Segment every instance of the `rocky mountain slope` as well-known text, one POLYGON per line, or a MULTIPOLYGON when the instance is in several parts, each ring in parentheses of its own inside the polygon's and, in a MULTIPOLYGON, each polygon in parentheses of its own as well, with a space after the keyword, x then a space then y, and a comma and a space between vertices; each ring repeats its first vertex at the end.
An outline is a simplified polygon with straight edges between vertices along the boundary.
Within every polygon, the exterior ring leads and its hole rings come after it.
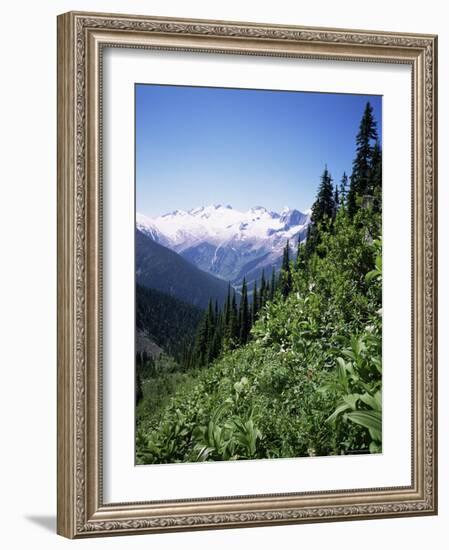
POLYGON ((269 275, 273 266, 279 268, 284 247, 288 239, 295 250, 298 239, 305 240, 307 233, 307 228, 310 222, 310 211, 303 213, 296 209, 286 208, 279 213, 268 210, 260 205, 245 211, 239 211, 228 205, 211 205, 186 211, 179 210, 154 218, 149 218, 141 214, 137 214, 137 227, 139 231, 158 243, 176 252, 200 269, 238 286, 244 277, 251 283, 253 279, 259 279, 263 269, 269 275))

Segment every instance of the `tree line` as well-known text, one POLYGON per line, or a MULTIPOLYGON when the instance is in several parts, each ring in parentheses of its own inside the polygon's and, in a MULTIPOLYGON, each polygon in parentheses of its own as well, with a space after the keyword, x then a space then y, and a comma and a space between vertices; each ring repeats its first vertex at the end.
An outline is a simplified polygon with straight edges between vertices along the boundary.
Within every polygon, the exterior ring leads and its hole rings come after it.
POLYGON ((382 190, 382 151, 371 104, 367 102, 356 139, 356 155, 353 161, 351 178, 344 171, 339 184, 334 185, 332 176, 326 165, 322 175, 316 199, 312 207, 311 223, 308 228, 307 237, 303 251, 298 247, 300 261, 306 261, 315 251, 319 251, 319 246, 321 241, 320 234, 333 229, 336 216, 340 208, 344 208, 351 222, 361 208, 371 207, 373 214, 381 213, 382 204, 381 200, 382 190))
POLYGON ((218 307, 218 302, 210 300, 207 308, 199 325, 195 340, 191 346, 186 347, 182 363, 184 369, 204 366, 211 363, 223 353, 244 345, 249 341, 251 329, 268 300, 272 300, 279 285, 279 280, 273 267, 270 281, 266 279, 263 270, 259 284, 255 280, 251 294, 248 290, 248 286, 245 277, 243 281, 239 301, 236 292, 229 282, 227 296, 222 308, 218 307))
MULTIPOLYGON (((197 328, 203 316, 203 310, 174 297, 159 291, 136 284, 136 330, 146 335, 177 362, 181 360, 184 348, 195 336, 197 328)), ((150 355, 142 351, 136 350, 136 363, 143 365, 150 360, 150 355)))

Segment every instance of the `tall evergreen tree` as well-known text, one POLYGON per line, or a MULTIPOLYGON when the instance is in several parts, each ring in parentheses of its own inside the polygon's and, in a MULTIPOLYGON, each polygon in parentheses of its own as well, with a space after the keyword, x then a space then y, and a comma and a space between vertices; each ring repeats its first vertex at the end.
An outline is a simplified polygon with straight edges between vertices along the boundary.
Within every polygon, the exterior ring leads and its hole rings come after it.
POLYGON ((378 138, 376 123, 373 114, 373 109, 370 103, 367 102, 356 139, 356 156, 353 162, 352 172, 350 182, 350 186, 347 200, 348 212, 351 217, 356 213, 360 200, 371 191, 369 182, 370 182, 371 165, 373 153, 373 148, 372 141, 376 142, 378 138))
POLYGON ((297 246, 296 265, 296 270, 300 270, 304 269, 305 265, 305 247, 301 240, 301 237, 299 233, 298 236, 297 246))
POLYGON ((304 253, 305 260, 307 260, 316 249, 320 241, 320 227, 329 225, 335 217, 336 211, 334 192, 334 188, 331 175, 326 165, 321 177, 321 181, 317 193, 316 199, 312 206, 311 222, 308 227, 306 246, 304 253))
POLYGON ((264 270, 262 270, 259 299, 259 309, 262 309, 267 300, 267 294, 268 288, 266 283, 264 270))
POLYGON ((194 352, 192 343, 190 343, 185 346, 181 363, 183 371, 187 371, 194 366, 194 352))
POLYGON ((251 324, 254 324, 257 319, 259 308, 259 302, 261 301, 262 293, 261 291, 260 296, 261 297, 259 297, 257 285, 257 281, 254 281, 253 295, 252 300, 252 315, 251 324))
POLYGON ((233 290, 232 295, 231 307, 230 316, 230 347, 233 348, 237 343, 239 339, 240 335, 240 328, 237 307, 235 290, 233 290))
POLYGON ((232 338, 231 315, 231 286, 229 281, 228 286, 227 296, 224 304, 223 319, 223 347, 228 350, 232 338))
POLYGON ((136 405, 140 402, 143 397, 142 380, 139 372, 138 371, 136 376, 135 393, 135 403, 136 405))
POLYGON ((281 290, 282 295, 285 297, 289 294, 292 288, 292 276, 290 262, 290 248, 289 241, 288 239, 283 253, 283 259, 282 263, 280 280, 281 290))
POLYGON ((270 300, 273 300, 275 295, 276 289, 276 276, 275 269, 273 266, 272 271, 270 289, 270 296, 269 294, 270 300))
POLYGON ((316 199, 312 207, 312 211, 311 220, 314 226, 318 226, 322 222, 326 220, 332 220, 335 215, 335 205, 333 184, 331 175, 326 166, 321 177, 321 182, 318 190, 316 199))
POLYGON ((347 172, 344 172, 340 183, 339 198, 341 207, 346 205, 347 190, 348 182, 348 177, 346 173, 347 172))
POLYGON ((290 263, 290 261, 289 254, 290 256, 289 247, 289 240, 287 240, 287 242, 283 250, 283 257, 281 269, 285 271, 288 271, 290 263))
POLYGON ((317 193, 315 201, 312 206, 311 222, 308 227, 307 232, 307 238, 303 254, 304 261, 307 262, 313 253, 317 248, 321 240, 320 232, 331 227, 335 218, 337 209, 336 202, 337 197, 334 188, 332 177, 326 165, 321 177, 321 181, 317 193))
POLYGON ((244 277, 242 287, 242 293, 240 301, 239 316, 239 322, 240 336, 239 338, 240 344, 244 345, 248 340, 251 325, 249 307, 248 300, 246 279, 244 277))
POLYGON ((209 300, 208 307, 199 326, 196 337, 194 355, 196 361, 199 367, 208 364, 210 356, 210 350, 215 330, 215 319, 214 310, 212 304, 212 300, 209 300))
POLYGON ((333 216, 335 219, 336 212, 338 209, 340 205, 340 201, 338 185, 336 184, 335 183, 334 196, 334 216, 333 216))
POLYGON ((195 343, 194 353, 193 353, 196 366, 203 366, 206 364, 208 356, 208 349, 210 329, 209 322, 209 310, 207 310, 204 315, 202 320, 198 328, 195 343))
POLYGON ((208 351, 208 363, 210 363, 219 357, 222 350, 223 344, 223 313, 219 312, 216 316, 216 320, 213 335, 211 339, 208 351))
POLYGON ((270 281, 267 281, 266 284, 265 289, 264 298, 263 302, 259 301, 259 311, 263 308, 266 303, 271 299, 271 286, 270 281))
POLYGON ((213 329, 215 325, 215 317, 214 308, 212 304, 212 299, 209 299, 208 308, 209 328, 209 334, 210 336, 210 332, 214 330, 213 329))

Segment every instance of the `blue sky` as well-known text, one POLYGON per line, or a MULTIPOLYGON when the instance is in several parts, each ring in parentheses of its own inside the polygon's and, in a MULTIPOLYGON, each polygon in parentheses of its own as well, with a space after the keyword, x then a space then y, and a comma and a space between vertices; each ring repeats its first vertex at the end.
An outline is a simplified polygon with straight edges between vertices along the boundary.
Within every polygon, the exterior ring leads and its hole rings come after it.
POLYGON ((349 176, 355 151, 355 139, 366 102, 371 102, 381 137, 381 96, 192 87, 137 84, 136 88, 136 204, 137 211, 152 217, 178 209, 188 209, 209 204, 229 204, 242 211, 258 204, 276 212, 286 206, 298 208, 303 211, 312 205, 324 166, 327 165, 335 181, 340 180, 344 170, 349 176))

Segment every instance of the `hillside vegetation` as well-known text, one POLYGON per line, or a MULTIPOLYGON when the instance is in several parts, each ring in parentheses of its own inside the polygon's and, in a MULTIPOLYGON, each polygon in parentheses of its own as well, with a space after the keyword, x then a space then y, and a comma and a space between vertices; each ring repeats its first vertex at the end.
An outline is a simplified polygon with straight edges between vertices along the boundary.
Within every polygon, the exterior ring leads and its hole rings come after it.
MULTIPOLYGON (((181 361, 183 352, 195 336, 199 324, 203 315, 202 310, 185 302, 156 290, 136 285, 136 329, 143 332, 168 354, 177 361, 181 361)), ((142 362, 142 357, 137 359, 142 362)))
POLYGON ((138 398, 136 455, 138 464, 289 457, 380 452, 382 447, 382 404, 381 323, 382 265, 381 234, 381 154, 371 108, 368 103, 360 125, 351 177, 342 176, 341 182, 335 186, 327 167, 323 172, 312 212, 312 221, 306 242, 297 242, 297 252, 292 258, 290 242, 286 244, 281 272, 264 290, 255 288, 251 307, 244 287, 238 308, 230 292, 222 308, 209 305, 200 324, 193 344, 182 360, 163 372, 142 381, 138 398))

